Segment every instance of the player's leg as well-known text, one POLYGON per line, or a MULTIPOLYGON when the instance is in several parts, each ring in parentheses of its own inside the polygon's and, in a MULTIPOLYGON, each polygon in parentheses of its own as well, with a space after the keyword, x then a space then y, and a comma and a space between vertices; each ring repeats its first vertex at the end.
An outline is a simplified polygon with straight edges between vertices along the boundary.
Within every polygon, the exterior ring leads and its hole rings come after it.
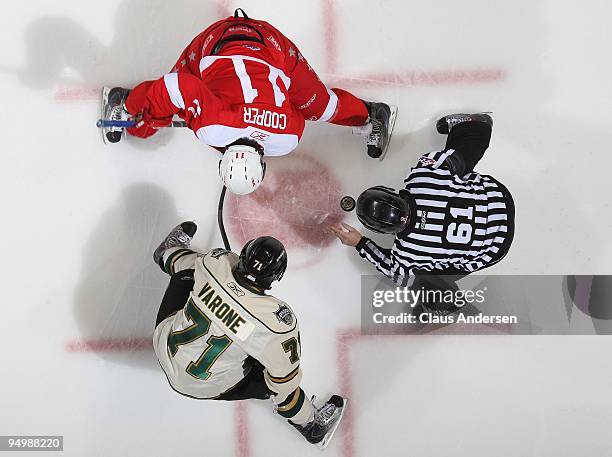
MULTIPOLYGON (((128 120, 142 112, 147 102, 146 98, 149 88, 154 81, 144 81, 131 90, 118 87, 112 88, 107 97, 107 102, 103 101, 104 106, 102 118, 111 120, 128 120)), ((214 23, 194 38, 190 44, 185 48, 170 71, 191 73, 199 78, 200 74, 199 68, 200 58, 204 49, 204 45, 208 46, 214 39, 214 35, 220 33, 218 29, 227 19, 214 23)), ((109 143, 116 143, 120 141, 125 131, 131 135, 143 138, 147 138, 155 134, 157 130, 146 124, 140 126, 127 129, 116 127, 105 128, 103 133, 109 143)))
POLYGON ((268 385, 275 394, 272 398, 277 413, 288 420, 289 424, 293 426, 311 443, 321 448, 325 448, 334 434, 343 416, 347 400, 338 395, 332 395, 328 401, 320 407, 316 407, 313 403, 314 397, 309 400, 299 384, 301 379, 301 371, 298 366, 293 372, 282 378, 273 377, 267 371, 263 373, 268 385))
MULTIPOLYGON (((309 442, 323 449, 328 445, 343 417, 346 399, 334 394, 325 404, 318 408, 313 405, 312 400, 308 399, 302 389, 298 387, 281 402, 276 405, 276 412, 281 416, 287 419, 290 425, 294 426, 309 442)), ((217 398, 219 400, 232 401, 250 399, 269 399, 274 393, 268 387, 264 376, 265 368, 257 361, 249 357, 245 362, 246 366, 250 371, 237 385, 217 398)))
POLYGON ((168 286, 163 297, 157 316, 155 326, 159 325, 163 320, 181 310, 185 305, 194 286, 194 269, 189 269, 187 270, 182 270, 172 275, 168 286))
POLYGON ((308 442, 315 445, 321 449, 325 449, 333 437, 340 423, 345 411, 347 400, 339 395, 332 395, 321 407, 317 407, 313 404, 314 396, 312 400, 306 399, 304 393, 301 388, 298 388, 293 397, 290 397, 286 400, 287 404, 278 405, 277 411, 280 415, 288 418, 288 422, 300 432, 308 442), (299 412, 290 418, 282 410, 287 408, 292 409, 296 401, 299 403, 301 397, 302 398, 299 412))
POLYGON ((196 224, 190 221, 186 221, 174 228, 164 239, 156 249, 153 255, 154 262, 159 265, 162 270, 171 276, 170 282, 167 288, 157 315, 156 326, 165 319, 184 307, 194 284, 193 278, 195 261, 198 254, 188 248, 197 229, 196 224))
POLYGON ((368 123, 369 113, 366 103, 349 92, 338 88, 328 88, 320 79, 297 48, 289 53, 295 53, 297 61, 293 70, 289 76, 291 80, 291 85, 289 89, 289 96, 291 101, 301 112, 306 120, 327 122, 339 125, 350 126, 362 126, 368 123))
MULTIPOLYGON (((118 87, 111 89, 108 101, 105 105, 103 119, 124 120, 131 119, 143 111, 147 102, 146 97, 151 84, 155 81, 144 81, 131 90, 118 87)), ((190 73, 200 78, 199 64, 200 58, 206 47, 210 47, 210 43, 215 41, 215 35, 220 35, 223 24, 231 19, 230 18, 214 23, 194 38, 190 44, 185 48, 170 72, 190 73)), ((108 128, 103 132, 108 142, 115 143, 121 139, 125 130, 131 135, 143 138, 147 138, 155 134, 157 130, 145 124, 140 126, 127 129, 115 127, 108 128)))
POLYGON ((492 118, 487 114, 479 113, 477 114, 456 114, 448 115, 440 119, 437 123, 437 129, 439 133, 448 134, 445 149, 447 150, 452 149, 458 152, 465 163, 465 173, 472 172, 477 164, 481 159, 489 146, 492 132, 492 118))
POLYGON ((185 221, 173 229, 165 238, 156 249, 153 254, 153 260, 165 273, 172 275, 182 270, 194 268, 195 260, 198 254, 189 248, 191 242, 197 230, 197 225, 191 221, 185 221))
MULTIPOLYGON (((129 92, 125 104, 125 110, 129 113, 130 117, 134 117, 143 112, 143 111, 149 104, 147 96, 151 87, 156 81, 152 80, 142 82, 129 92)), ((152 127, 147 123, 143 123, 142 125, 135 127, 128 128, 127 131, 130 135, 139 137, 140 138, 147 138, 155 134, 159 130, 152 127)))
MULTIPOLYGON (((130 90, 119 87, 110 88, 104 87, 102 91, 102 109, 101 118, 105 120, 120 121, 124 121, 129 120, 130 116, 125 107, 125 102, 130 90)), ((103 127, 102 132, 105 142, 110 143, 116 143, 120 141, 124 134, 125 129, 121 127, 103 127)))
MULTIPOLYGON (((103 109, 102 118, 108 120, 117 120, 121 121, 130 120, 143 111, 146 106, 148 106, 147 95, 150 87, 156 81, 146 81, 141 83, 131 90, 119 87, 115 87, 109 90, 105 88, 103 94, 103 109)), ((131 135, 143 138, 148 138, 157 132, 157 129, 152 128, 148 123, 143 125, 126 129, 122 127, 114 127, 104 128, 103 134, 108 142, 113 143, 119 142, 123 136, 125 131, 131 135)))
POLYGON ((219 400, 232 401, 250 399, 269 399, 272 394, 267 385, 264 378, 264 369, 263 365, 253 358, 249 356, 244 363, 245 377, 232 388, 217 398, 219 400))
POLYGON ((285 39, 286 44, 289 48, 288 57, 295 62, 289 62, 291 83, 289 90, 290 101, 302 112, 305 119, 361 128, 359 132, 366 136, 368 153, 372 157, 380 157, 385 153, 389 143, 395 118, 396 109, 384 103, 366 102, 347 91, 339 88, 328 88, 320 79, 294 44, 290 40, 285 39))

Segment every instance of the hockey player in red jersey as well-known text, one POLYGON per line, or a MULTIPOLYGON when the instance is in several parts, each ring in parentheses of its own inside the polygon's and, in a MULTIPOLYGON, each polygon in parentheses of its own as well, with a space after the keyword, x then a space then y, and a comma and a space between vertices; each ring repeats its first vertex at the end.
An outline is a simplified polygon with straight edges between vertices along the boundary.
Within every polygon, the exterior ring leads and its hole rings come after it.
MULTIPOLYGON (((318 77, 294 43, 267 22, 251 19, 240 9, 232 17, 216 22, 194 38, 181 55, 170 73, 155 81, 145 81, 132 90, 113 88, 106 96, 103 115, 107 119, 136 120, 138 124, 126 130, 129 135, 146 138, 156 133, 158 128, 169 125, 174 114, 180 116, 200 140, 226 154, 220 165, 221 177, 230 190, 240 194, 252 193, 262 180, 265 167, 261 156, 277 156, 287 154, 297 147, 307 120, 356 127, 367 135, 368 154, 376 159, 385 153, 392 131, 396 109, 384 103, 365 102, 345 90, 327 87, 318 77), (245 170, 244 174, 230 173, 238 167, 245 170)), ((114 143, 123 138, 123 128, 106 128, 104 134, 107 141, 114 143)))

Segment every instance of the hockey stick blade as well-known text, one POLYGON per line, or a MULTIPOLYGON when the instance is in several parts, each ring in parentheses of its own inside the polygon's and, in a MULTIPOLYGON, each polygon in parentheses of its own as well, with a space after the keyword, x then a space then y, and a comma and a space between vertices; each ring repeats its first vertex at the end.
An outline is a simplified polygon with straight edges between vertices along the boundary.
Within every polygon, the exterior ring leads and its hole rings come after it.
MULTIPOLYGON (((118 128, 127 128, 134 127, 138 122, 131 120, 114 120, 100 119, 96 122, 96 126, 99 128, 117 127, 118 128)), ((187 123, 184 121, 172 121, 170 124, 158 126, 158 128, 183 128, 187 127, 187 123)))
POLYGON ((136 121, 124 120, 114 120, 98 119, 95 125, 99 128, 117 127, 118 128, 128 128, 132 127, 136 125, 136 121))

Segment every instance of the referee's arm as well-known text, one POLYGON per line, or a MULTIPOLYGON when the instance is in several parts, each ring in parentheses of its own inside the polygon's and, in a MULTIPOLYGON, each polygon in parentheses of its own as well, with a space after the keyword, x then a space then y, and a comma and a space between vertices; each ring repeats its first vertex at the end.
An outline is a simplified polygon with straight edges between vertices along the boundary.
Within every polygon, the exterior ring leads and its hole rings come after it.
POLYGON ((330 227, 332 231, 340 240, 345 245, 354 247, 360 256, 374 265, 377 270, 390 279, 400 285, 408 286, 413 282, 415 272, 414 269, 398 262, 391 249, 382 248, 369 238, 362 235, 358 230, 346 223, 336 223, 330 227))
POLYGON ((382 248, 369 238, 363 236, 359 243, 355 247, 360 256, 371 263, 376 269, 397 284, 403 286, 410 286, 414 279, 416 273, 413 268, 408 268, 404 265, 400 264, 392 253, 391 249, 382 248))
POLYGON ((390 249, 386 249, 379 246, 373 241, 367 237, 363 236, 359 242, 355 247, 359 255, 374 265, 376 269, 389 278, 393 279, 392 266, 393 268, 393 260, 390 249))

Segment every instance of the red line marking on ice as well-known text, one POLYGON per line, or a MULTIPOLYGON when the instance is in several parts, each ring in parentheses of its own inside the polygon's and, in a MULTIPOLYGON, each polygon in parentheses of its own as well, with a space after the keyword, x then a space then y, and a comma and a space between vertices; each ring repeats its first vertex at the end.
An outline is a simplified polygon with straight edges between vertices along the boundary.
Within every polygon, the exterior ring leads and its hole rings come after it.
POLYGON ((356 457, 355 448, 355 425, 353 411, 356 406, 355 401, 351 402, 352 396, 352 380, 351 345, 354 341, 363 341, 364 339, 387 340, 402 338, 417 337, 422 338, 430 336, 447 335, 498 335, 511 334, 512 325, 505 324, 485 325, 479 328, 482 333, 474 333, 474 327, 467 325, 442 326, 433 329, 426 333, 408 334, 396 334, 364 335, 355 329, 338 329, 336 338, 337 364, 339 372, 339 386, 341 395, 349 400, 348 406, 339 429, 339 435, 342 441, 341 454, 345 457, 356 457))
POLYGON ((95 339, 73 340, 66 343, 65 348, 67 352, 112 352, 135 351, 152 350, 152 337, 138 337, 136 338, 115 338, 95 339))
MULTIPOLYGON (((338 331, 337 340, 337 362, 340 373, 340 391, 342 395, 350 400, 352 398, 351 381, 350 344, 351 341, 358 333, 354 331, 349 331, 344 330, 338 331)), ((341 452, 344 457, 350 457, 354 456, 354 431, 352 410, 353 404, 348 405, 343 418, 343 422, 340 427, 341 437, 343 443, 341 452)))
POLYGON ((246 401, 239 401, 235 403, 234 418, 235 430, 237 447, 236 452, 236 457, 248 457, 250 454, 249 425, 248 418, 248 400, 246 401))
POLYGON ((243 245, 249 240, 264 235, 273 236, 282 241, 287 249, 292 269, 303 269, 311 267, 324 259, 323 252, 335 242, 336 238, 327 228, 330 224, 343 221, 345 214, 337 205, 343 194, 341 185, 336 174, 330 168, 308 155, 298 154, 289 161, 275 161, 268 164, 268 175, 257 192, 246 196, 238 197, 231 195, 227 197, 225 213, 227 227, 232 239, 236 240, 239 245, 243 245))
POLYGON ((507 71, 501 68, 483 68, 477 69, 424 71, 420 70, 406 71, 395 74, 385 74, 383 73, 352 77, 336 76, 332 75, 331 78, 334 84, 353 87, 370 87, 383 86, 387 85, 404 87, 417 86, 445 86, 479 84, 483 84, 501 82, 507 78, 507 71))
POLYGON ((325 55, 325 64, 328 73, 335 73, 337 62, 336 18, 335 9, 335 4, 334 0, 322 0, 323 8, 323 14, 324 36, 325 41, 324 45, 325 55))
POLYGON ((101 87, 92 88, 92 87, 67 86, 65 87, 59 87, 55 92, 53 97, 55 101, 61 102, 84 101, 99 101, 100 97, 101 87))
MULTIPOLYGON (((437 70, 432 71, 414 70, 404 71, 400 73, 383 73, 358 76, 348 76, 334 75, 331 70, 328 84, 346 87, 378 87, 385 86, 408 87, 433 87, 467 85, 477 85, 497 83, 507 80, 507 71, 502 68, 483 68, 479 69, 437 70)), ((58 87, 53 96, 54 100, 58 102, 93 101, 98 101, 100 97, 100 88, 76 87, 58 87)), ((327 67, 335 67, 334 59, 328 59, 327 67)))

